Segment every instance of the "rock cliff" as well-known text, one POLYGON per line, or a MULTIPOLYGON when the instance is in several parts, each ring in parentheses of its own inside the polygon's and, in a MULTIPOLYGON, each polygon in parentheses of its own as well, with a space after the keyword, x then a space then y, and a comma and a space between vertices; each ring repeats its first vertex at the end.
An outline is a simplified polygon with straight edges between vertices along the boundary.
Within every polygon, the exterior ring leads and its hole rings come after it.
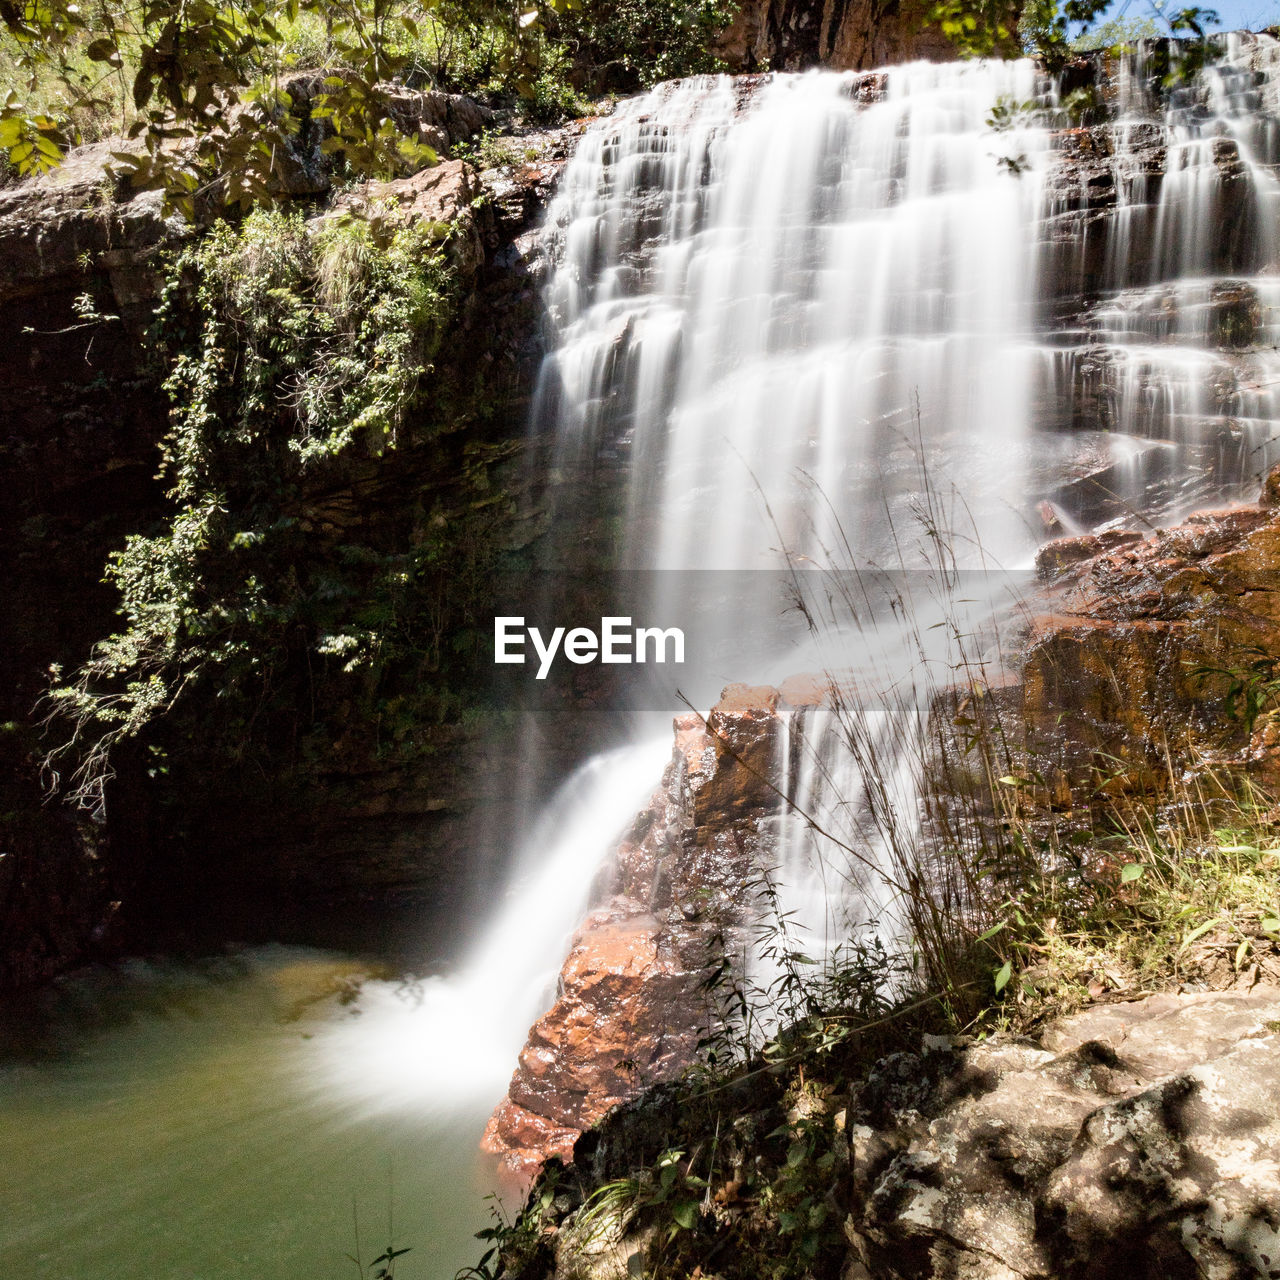
POLYGON ((606 903, 587 918, 571 943, 553 1006, 532 1028, 507 1094, 489 1123, 483 1143, 513 1174, 531 1174, 549 1154, 568 1159, 578 1136, 615 1106, 657 1084, 676 1079, 694 1060, 701 1040, 724 1015, 728 992, 707 987, 707 978, 724 956, 741 957, 747 929, 754 923, 761 872, 771 864, 772 825, 781 803, 775 764, 780 736, 787 731, 786 708, 775 689, 730 686, 706 718, 691 713, 676 719, 674 752, 650 804, 638 817, 604 873, 606 903))
POLYGON ((864 70, 917 59, 945 60, 955 57, 955 48, 936 26, 925 26, 929 6, 910 0, 743 0, 732 23, 721 39, 717 50, 735 70, 798 70, 819 65, 841 70, 864 70))
MULTIPOLYGON (((290 746, 271 744, 272 770, 201 767, 199 736, 180 749, 194 772, 180 785, 186 816, 165 811, 165 781, 144 754, 120 752, 105 825, 40 802, 40 698, 51 662, 71 671, 115 627, 115 593, 101 581, 107 558, 129 535, 152 532, 167 513, 159 450, 170 426, 165 364, 150 328, 173 252, 202 231, 165 215, 157 193, 140 193, 105 175, 110 143, 81 149, 49 176, 0 188, 0 371, 10 392, 0 409, 0 475, 9 499, 0 517, 0 553, 10 567, 0 618, 0 721, 7 722, 4 752, 14 771, 11 835, 0 860, 0 986, 38 981, 80 957, 149 938, 166 922, 217 934, 355 937, 362 913, 437 905, 447 921, 467 887, 465 848, 473 851, 475 805, 508 796, 509 761, 474 728, 437 724, 418 759, 386 751, 377 727, 346 708, 348 731, 311 751, 299 719, 290 746), (251 901, 276 903, 256 922, 251 901)), ((505 499, 527 481, 520 465, 527 402, 541 352, 535 222, 580 125, 525 139, 518 162, 485 173, 456 158, 398 182, 365 184, 328 201, 329 175, 301 135, 286 193, 311 225, 374 201, 385 217, 447 229, 452 277, 460 303, 402 448, 319 472, 291 497, 287 517, 308 534, 315 565, 338 561, 357 543, 376 555, 405 554, 435 533, 424 512, 469 519, 478 503, 499 540, 521 545, 538 502, 505 499)), ((404 94, 397 106, 424 139, 441 149, 463 141, 493 119, 489 109, 447 94, 404 94)))

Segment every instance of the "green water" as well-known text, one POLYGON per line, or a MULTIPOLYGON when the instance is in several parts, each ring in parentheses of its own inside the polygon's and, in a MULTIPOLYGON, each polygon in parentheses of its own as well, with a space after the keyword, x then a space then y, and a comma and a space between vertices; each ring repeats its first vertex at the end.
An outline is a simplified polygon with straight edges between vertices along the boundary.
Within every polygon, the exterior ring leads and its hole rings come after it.
MULTIPOLYGON (((356 1223, 366 1264, 389 1242, 412 1250, 396 1263, 397 1280, 444 1280, 483 1251, 471 1235, 489 1220, 484 1196, 495 1176, 475 1150, 486 1116, 474 1102, 461 1108, 429 1097, 384 1106, 377 1074, 356 1060, 343 1087, 333 1087, 334 1057, 358 1058, 366 993, 354 995, 353 965, 332 956, 273 948, 233 960, 190 966, 139 965, 81 975, 44 997, 40 1009, 5 1010, 0 1036, 0 1274, 6 1280, 302 1280, 355 1279, 356 1223)), ((413 1063, 393 1064, 411 1079, 413 1063)), ((379 1057, 395 1050, 379 1042, 379 1057)))

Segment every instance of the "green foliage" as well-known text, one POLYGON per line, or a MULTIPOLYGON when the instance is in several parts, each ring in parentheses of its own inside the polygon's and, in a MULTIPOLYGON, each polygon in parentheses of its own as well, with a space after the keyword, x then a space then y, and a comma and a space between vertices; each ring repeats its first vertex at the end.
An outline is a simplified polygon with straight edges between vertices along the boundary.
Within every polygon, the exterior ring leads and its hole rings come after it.
POLYGON ((682 1232, 695 1230, 701 1212, 700 1203, 708 1185, 707 1180, 692 1173, 696 1156, 687 1159, 684 1150, 667 1149, 659 1155, 653 1165, 632 1176, 607 1183, 593 1193, 578 1216, 578 1227, 587 1241, 603 1236, 611 1240, 621 1238, 634 1223, 657 1224, 661 1246, 669 1244, 682 1232))
POLYGON ((1250 659, 1242 666, 1223 667, 1203 666, 1195 669, 1191 675, 1208 691, 1208 682, 1225 684, 1223 704, 1228 717, 1242 725, 1246 735, 1252 735, 1255 725, 1264 714, 1280 706, 1280 658, 1252 645, 1244 649, 1241 656, 1250 659))
POLYGON ((507 1213, 501 1200, 494 1194, 487 1195, 494 1224, 476 1233, 476 1238, 490 1245, 477 1264, 463 1268, 456 1273, 455 1280, 496 1280, 499 1276, 533 1263, 543 1246, 542 1231, 544 1223, 552 1213, 563 1170, 558 1159, 552 1159, 545 1168, 542 1175, 519 1213, 513 1219, 507 1213))
POLYGON ((1274 951, 1280 924, 1276 871, 1280 864, 1280 837, 1271 803, 1246 784, 1233 796, 1208 779, 1204 787, 1175 783, 1164 805, 1113 805, 1096 829, 1079 831, 1060 844, 1060 855, 1025 877, 1016 892, 995 909, 996 922, 976 940, 999 960, 993 992, 1003 1000, 986 1017, 1023 1024, 1076 1008, 1107 989, 1134 995, 1192 979, 1217 984, 1239 972, 1251 956, 1274 951))
POLYGON ((278 79, 305 58, 322 56, 327 77, 310 115, 328 122, 324 150, 357 173, 381 177, 412 171, 434 157, 398 131, 380 86, 413 73, 434 57, 439 71, 459 44, 472 52, 487 41, 491 70, 507 73, 518 86, 538 65, 543 7, 535 3, 523 14, 496 0, 462 4, 427 0, 242 0, 230 7, 217 0, 106 0, 82 6, 10 0, 0 4, 0 25, 7 35, 6 59, 27 92, 10 91, 0 109, 0 146, 19 175, 55 167, 67 146, 102 133, 101 118, 142 143, 139 149, 117 152, 116 165, 140 187, 163 189, 173 205, 192 217, 196 195, 218 189, 226 201, 243 207, 271 200, 283 150, 296 129, 295 104, 278 79))
MULTIPOLYGON (((1138 39, 1189 34, 1203 47, 1207 29, 1219 20, 1215 11, 1195 6, 1167 12, 1159 4, 1155 7, 1164 28, 1149 20, 1114 19, 1094 26, 1111 5, 1108 0, 938 0, 929 9, 928 22, 938 27, 964 57, 1016 56, 1028 52, 1040 58, 1051 72, 1059 69, 1075 51, 1121 46, 1138 39)), ((1197 69, 1203 60, 1194 47, 1184 52, 1197 69)))
POLYGON ((355 571, 378 585, 367 608, 355 609, 352 590, 306 556, 311 524, 296 507, 299 484, 348 457, 373 457, 395 445, 451 306, 442 240, 434 229, 331 218, 314 231, 296 217, 266 211, 253 214, 237 229, 222 223, 177 259, 158 325, 175 349, 167 387, 175 407, 163 459, 174 514, 162 531, 132 537, 111 558, 107 577, 120 591, 124 629, 99 644, 84 667, 49 693, 55 718, 69 727, 69 737, 50 757, 55 769, 65 756, 76 761, 71 790, 79 801, 100 808, 114 748, 172 710, 191 686, 216 673, 217 699, 248 696, 260 707, 291 650, 303 646, 353 672, 396 645, 402 599, 439 553, 438 542, 425 538, 410 554, 390 558, 351 548, 355 571))
POLYGON ((517 6, 500 0, 236 0, 101 0, 85 5, 48 4, 40 0, 0 0, 0 65, 12 85, 0 107, 0 153, 20 176, 55 168, 69 145, 125 133, 138 145, 114 153, 114 165, 140 188, 163 190, 172 207, 193 218, 197 199, 217 198, 243 209, 271 202, 280 188, 281 166, 304 110, 281 81, 297 68, 328 71, 319 94, 305 102, 306 115, 325 124, 323 151, 356 175, 387 177, 410 172, 435 160, 429 149, 399 132, 384 89, 392 81, 497 95, 519 94, 534 122, 558 118, 583 106, 570 82, 625 87, 716 68, 707 46, 733 15, 729 0, 533 0, 517 6))
POLYGON ((929 22, 937 26, 963 57, 1009 56, 1017 51, 1016 30, 1019 12, 1006 0, 938 0, 929 11, 929 22))
POLYGON ((579 77, 594 90, 625 89, 650 85, 660 80, 715 71, 722 67, 710 49, 716 35, 730 24, 737 8, 733 0, 583 0, 564 7, 555 19, 555 32, 570 48, 579 77))

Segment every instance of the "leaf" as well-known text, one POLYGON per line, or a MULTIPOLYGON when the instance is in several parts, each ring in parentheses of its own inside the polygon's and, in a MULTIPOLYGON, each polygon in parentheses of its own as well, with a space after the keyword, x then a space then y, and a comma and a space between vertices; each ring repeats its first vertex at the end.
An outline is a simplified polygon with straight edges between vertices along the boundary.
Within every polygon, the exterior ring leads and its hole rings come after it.
POLYGON ((994 989, 996 993, 1000 993, 1007 985, 1012 975, 1012 961, 1006 961, 995 974, 994 979, 994 989))
POLYGON ((674 1203, 670 1214, 674 1222, 685 1230, 693 1230, 696 1224, 698 1216, 698 1203, 693 1200, 684 1200, 674 1203))
POLYGON ((1185 937, 1179 951, 1185 950, 1189 945, 1203 936, 1215 927, 1221 922, 1221 917, 1216 917, 1191 930, 1185 937))
POLYGON ((1145 868, 1144 864, 1132 863, 1128 863, 1121 869, 1120 878, 1120 883, 1125 884, 1130 883, 1139 879, 1144 874, 1145 868))
POLYGON ((1264 916, 1260 921, 1260 927, 1264 932, 1273 933, 1280 933, 1280 916, 1272 915, 1264 916))
POLYGON ((1008 924, 1008 920, 1002 920, 978 936, 976 941, 981 942, 986 940, 994 936, 1006 928, 1008 924))
POLYGON ((1251 945, 1250 940, 1247 938, 1241 941, 1237 948, 1234 959, 1234 970, 1239 971, 1251 945))
POLYGON ((89 44, 85 52, 89 59, 96 62, 104 62, 117 67, 122 64, 121 56, 115 42, 108 38, 97 38, 89 44))

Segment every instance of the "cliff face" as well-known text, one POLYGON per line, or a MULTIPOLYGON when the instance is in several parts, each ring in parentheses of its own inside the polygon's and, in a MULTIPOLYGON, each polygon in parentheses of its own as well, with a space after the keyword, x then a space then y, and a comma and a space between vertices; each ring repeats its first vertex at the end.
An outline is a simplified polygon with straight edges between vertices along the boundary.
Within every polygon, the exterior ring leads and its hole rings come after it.
MULTIPOLYGON (((366 693, 350 679, 317 721, 314 703, 282 709, 262 740, 269 761, 217 759, 216 721, 176 746, 171 773, 127 746, 117 757, 104 823, 42 800, 37 762, 51 741, 40 729, 51 662, 73 671, 96 642, 119 628, 116 592, 101 581, 108 555, 133 534, 154 534, 168 510, 159 449, 170 427, 166 362, 149 330, 174 251, 203 232, 164 216, 158 198, 105 180, 106 147, 84 148, 48 177, 0 189, 0 365, 9 393, 0 407, 0 475, 8 498, 0 519, 0 553, 8 567, 0 618, 0 721, 8 722, 3 748, 13 778, 0 871, 0 986, 37 981, 80 957, 143 941, 167 923, 236 936, 360 937, 371 915, 428 909, 447 922, 470 887, 476 808, 509 801, 516 733, 492 740, 477 716, 464 728, 457 713, 423 727, 421 748, 409 752, 357 704, 366 693)), ((375 200, 402 221, 449 228, 450 268, 459 303, 401 448, 323 468, 284 500, 286 518, 307 534, 309 564, 339 568, 355 546, 369 556, 408 556, 440 535, 439 520, 484 522, 498 546, 521 546, 537 528, 538 502, 522 495, 525 408, 542 350, 534 226, 577 129, 525 138, 520 160, 484 174, 455 159, 404 181, 346 191, 332 213, 375 200)), ((474 103, 437 94, 406 95, 401 106, 423 139, 441 148, 463 141, 493 117, 474 103)), ((287 189, 313 223, 328 211, 326 174, 297 162, 287 189)), ((457 707, 482 702, 484 689, 458 689, 457 707)))
POLYGON ((955 57, 954 47, 936 26, 926 27, 924 20, 931 6, 911 0, 743 0, 731 25, 719 42, 718 51, 735 70, 800 70, 819 65, 839 70, 862 70, 919 59, 946 60, 955 57))
POLYGON ((792 688, 790 703, 776 689, 729 686, 706 719, 692 714, 676 718, 674 750, 659 787, 616 851, 599 889, 605 902, 581 924, 562 969, 555 1004, 532 1028, 507 1094, 490 1121, 483 1143, 513 1174, 529 1175, 551 1154, 569 1160, 577 1137, 611 1109, 654 1085, 676 1079, 695 1060, 700 1043, 724 1018, 731 994, 706 983, 722 956, 740 956, 758 913, 761 871, 773 863, 773 824, 781 804, 774 764, 790 710, 814 698, 811 689, 792 688))

